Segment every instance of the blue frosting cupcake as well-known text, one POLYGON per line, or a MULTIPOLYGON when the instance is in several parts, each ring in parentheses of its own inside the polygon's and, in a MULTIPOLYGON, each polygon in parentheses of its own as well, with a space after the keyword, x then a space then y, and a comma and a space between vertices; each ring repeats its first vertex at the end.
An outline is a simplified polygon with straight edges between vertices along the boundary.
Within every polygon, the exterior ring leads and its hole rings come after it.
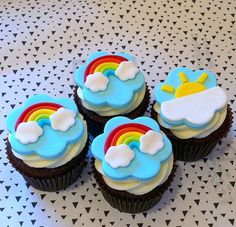
POLYGON ((149 91, 145 83, 144 76, 142 72, 138 69, 133 57, 125 53, 119 53, 112 55, 106 52, 96 52, 90 56, 84 64, 78 68, 75 74, 75 81, 77 86, 74 93, 75 100, 80 109, 81 109, 88 120, 89 127, 89 131, 95 135, 101 132, 106 122, 111 118, 118 115, 129 116, 127 117, 134 118, 143 115, 147 108, 149 100, 149 91))
POLYGON ((11 163, 16 169, 25 179, 29 183, 34 187, 42 190, 53 191, 64 189, 74 182, 78 177, 84 165, 87 151, 87 125, 82 116, 79 112, 76 105, 72 100, 64 98, 53 98, 46 95, 36 95, 29 98, 20 108, 13 111, 7 116, 7 126, 9 133, 7 144, 7 154, 11 163))
POLYGON ((227 97, 226 93, 222 88, 218 86, 215 74, 207 70, 199 70, 193 71, 187 68, 179 67, 171 71, 164 82, 157 85, 155 89, 155 100, 152 111, 152 116, 161 126, 172 142, 175 156, 178 160, 193 161, 200 159, 205 156, 208 155, 215 145, 226 135, 230 128, 232 123, 232 113, 227 103, 227 97))
POLYGON ((160 131, 159 125, 153 119, 146 117, 140 117, 132 120, 122 116, 113 118, 106 123, 103 133, 94 139, 91 146, 91 151, 94 158, 93 172, 105 199, 114 207, 123 212, 135 213, 142 212, 151 208, 159 201, 163 193, 169 186, 173 179, 175 170, 171 143, 165 134, 160 131))

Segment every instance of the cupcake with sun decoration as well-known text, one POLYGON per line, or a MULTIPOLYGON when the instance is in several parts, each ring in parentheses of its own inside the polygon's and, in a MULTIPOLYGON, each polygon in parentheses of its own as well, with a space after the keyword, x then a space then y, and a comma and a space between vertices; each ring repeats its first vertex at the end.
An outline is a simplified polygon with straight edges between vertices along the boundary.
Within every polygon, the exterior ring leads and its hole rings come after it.
POLYGON ((224 90, 217 85, 216 77, 212 72, 205 70, 199 70, 193 71, 187 68, 182 67, 174 69, 170 72, 167 78, 164 82, 157 85, 155 89, 155 102, 152 109, 152 116, 161 126, 163 131, 165 132, 172 142, 174 155, 178 160, 187 161, 193 161, 198 160, 208 155, 218 142, 224 137, 225 137, 231 126, 232 122, 232 113, 230 108, 227 104, 227 96, 224 90))
POLYGON ((137 213, 147 210, 154 206, 161 198, 163 194, 170 185, 174 177, 176 168, 173 164, 173 159, 172 146, 166 135, 161 131, 157 122, 150 118, 146 117, 140 117, 132 120, 122 116, 111 118, 105 125, 104 132, 93 140, 91 147, 91 151, 94 158, 92 169, 97 182, 105 199, 115 208, 122 212, 137 213))
POLYGON ((87 126, 74 101, 64 98, 52 98, 46 95, 36 95, 31 97, 19 108, 10 113, 7 117, 7 126, 9 134, 6 144, 6 149, 8 158, 13 167, 19 172, 30 185, 38 189, 46 191, 55 191, 67 188, 70 185, 79 177, 84 165, 88 148, 87 135, 87 126))
POLYGON ((149 97, 150 97, 148 88, 145 82, 143 73, 138 68, 133 57, 125 53, 119 53, 112 55, 106 52, 96 52, 89 57, 85 64, 78 68, 75 74, 75 79, 77 86, 74 92, 74 98, 79 108, 83 113, 87 120, 90 132, 94 135, 96 135, 102 131, 106 122, 113 117, 119 115, 126 116, 130 118, 141 116, 145 113, 149 102, 149 97))

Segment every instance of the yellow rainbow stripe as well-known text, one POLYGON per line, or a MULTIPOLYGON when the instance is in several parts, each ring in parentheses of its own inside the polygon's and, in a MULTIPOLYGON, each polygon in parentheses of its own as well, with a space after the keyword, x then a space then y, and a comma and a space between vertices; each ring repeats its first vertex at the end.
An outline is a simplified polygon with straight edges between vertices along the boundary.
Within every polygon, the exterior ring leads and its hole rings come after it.
POLYGON ((41 109, 39 110, 38 110, 32 113, 29 117, 27 121, 38 121, 42 119, 42 118, 46 118, 48 119, 50 115, 51 115, 56 112, 55 110, 47 109, 41 109))
POLYGON ((139 141, 140 137, 144 134, 143 133, 132 131, 128 132, 127 132, 120 136, 116 143, 116 145, 124 144, 128 144, 133 141, 139 141))
POLYGON ((102 72, 104 74, 106 70, 116 70, 118 68, 119 64, 111 62, 105 62, 107 63, 103 63, 96 67, 94 71, 95 72, 102 72))

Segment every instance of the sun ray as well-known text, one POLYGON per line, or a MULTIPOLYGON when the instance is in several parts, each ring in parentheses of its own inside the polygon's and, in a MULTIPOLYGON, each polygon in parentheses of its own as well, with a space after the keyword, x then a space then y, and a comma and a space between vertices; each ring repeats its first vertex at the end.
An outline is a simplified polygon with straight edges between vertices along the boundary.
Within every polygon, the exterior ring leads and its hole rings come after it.
POLYGON ((207 80, 208 76, 208 74, 204 72, 205 73, 203 73, 198 77, 197 81, 202 84, 207 80))
POLYGON ((178 74, 180 79, 183 84, 187 82, 188 82, 188 78, 186 74, 183 72, 179 72, 179 74, 178 74))
POLYGON ((174 93, 175 89, 173 86, 165 84, 163 84, 161 88, 162 91, 170 93, 174 93))

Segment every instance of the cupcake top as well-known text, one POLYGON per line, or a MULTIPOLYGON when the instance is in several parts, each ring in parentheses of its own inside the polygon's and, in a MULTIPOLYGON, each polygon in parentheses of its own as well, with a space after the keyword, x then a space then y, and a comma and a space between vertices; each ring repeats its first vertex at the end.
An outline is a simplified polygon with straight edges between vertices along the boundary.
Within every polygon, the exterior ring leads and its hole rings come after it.
POLYGON ((53 168, 64 164, 81 152, 87 140, 87 126, 82 117, 79 113, 76 105, 72 100, 64 98, 53 98, 46 95, 36 95, 29 98, 20 108, 13 111, 7 116, 7 126, 9 133, 9 141, 13 152, 15 156, 21 159, 30 166, 35 167, 42 167, 53 168))
POLYGON ((134 194, 144 194, 150 191, 165 181, 169 175, 172 169, 173 163, 172 145, 166 135, 161 132, 159 126, 153 119, 146 117, 140 117, 133 120, 125 117, 115 117, 108 121, 104 129, 104 133, 95 138, 91 146, 91 151, 96 160, 95 163, 95 168, 102 174, 105 181, 112 188, 119 190, 124 190, 134 194))
POLYGON ((120 114, 124 114, 130 112, 138 106, 144 98, 145 92, 145 82, 143 73, 139 71, 133 57, 125 53, 119 53, 112 55, 106 52, 96 52, 89 57, 83 65, 79 67, 75 74, 75 80, 78 87, 77 93, 82 102, 83 106, 88 109, 97 113, 102 116, 110 116, 120 114))
POLYGON ((158 114, 158 121, 162 126, 171 130, 175 136, 184 139, 193 138, 191 137, 200 138, 205 137, 220 127, 225 119, 227 111, 227 97, 225 92, 221 87, 217 86, 216 76, 208 70, 199 70, 193 71, 187 68, 180 67, 171 71, 165 81, 157 85, 155 89, 155 95, 156 103, 154 108, 158 114))

